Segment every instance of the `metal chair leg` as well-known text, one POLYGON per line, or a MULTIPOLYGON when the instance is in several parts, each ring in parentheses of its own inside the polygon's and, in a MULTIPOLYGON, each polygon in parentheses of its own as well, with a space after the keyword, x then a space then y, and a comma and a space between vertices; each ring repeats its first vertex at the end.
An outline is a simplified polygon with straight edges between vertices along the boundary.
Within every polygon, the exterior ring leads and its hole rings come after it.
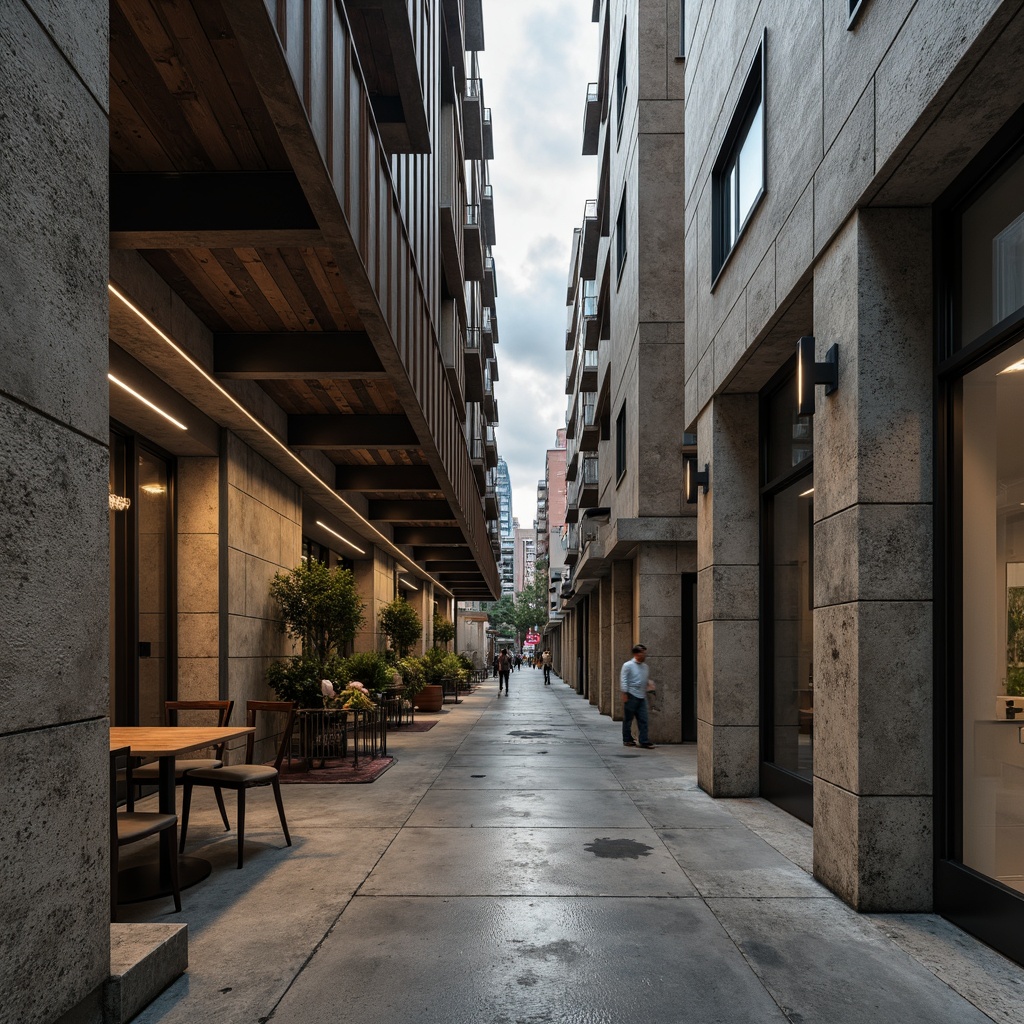
POLYGON ((161 833, 161 843, 163 847, 163 853, 167 858, 169 863, 173 898, 176 912, 181 912, 181 902, 179 876, 178 859, 176 848, 176 828, 170 828, 161 833))
POLYGON ((238 851, 237 868, 241 869, 243 865, 244 837, 245 813, 245 792, 244 788, 238 788, 238 795, 237 820, 238 846, 238 851))
POLYGON ((222 790, 218 787, 214 787, 214 792, 224 826, 226 831, 230 831, 230 827, 223 798, 222 790))
POLYGON ((192 786, 186 778, 183 788, 183 799, 179 851, 184 853, 189 816, 192 791, 192 786))
POLYGON ((286 840, 286 845, 290 846, 292 845, 284 811, 280 788, 280 784, 278 779, 274 779, 272 783, 273 790, 282 827, 286 840))

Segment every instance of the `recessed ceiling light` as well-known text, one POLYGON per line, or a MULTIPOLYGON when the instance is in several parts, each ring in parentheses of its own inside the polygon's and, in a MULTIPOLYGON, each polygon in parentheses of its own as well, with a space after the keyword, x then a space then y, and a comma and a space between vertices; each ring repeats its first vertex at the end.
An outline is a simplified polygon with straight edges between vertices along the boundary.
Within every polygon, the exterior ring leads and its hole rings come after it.
POLYGON ((140 486, 140 490, 151 495, 158 495, 166 493, 167 487, 161 484, 145 484, 140 486))
POLYGON ((405 579, 400 576, 399 582, 403 585, 417 592, 419 588, 414 585, 405 579))
POLYGON ((148 407, 183 431, 188 429, 185 425, 160 408, 151 401, 140 394, 123 382, 108 372, 108 379, 148 407))

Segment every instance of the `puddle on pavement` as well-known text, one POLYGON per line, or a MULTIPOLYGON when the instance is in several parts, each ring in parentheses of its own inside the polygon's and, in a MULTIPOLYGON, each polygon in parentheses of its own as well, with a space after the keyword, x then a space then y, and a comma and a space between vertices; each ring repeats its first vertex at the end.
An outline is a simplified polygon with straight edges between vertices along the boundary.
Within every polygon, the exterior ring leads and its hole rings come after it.
POLYGON ((487 776, 484 774, 475 774, 470 776, 473 778, 477 779, 480 778, 484 778, 487 776))
POLYGON ((600 858, 609 859, 627 859, 636 860, 653 852, 653 848, 639 841, 624 838, 614 839, 605 837, 596 839, 591 843, 585 844, 584 849, 600 858))
POLYGON ((554 738, 549 732, 539 731, 533 731, 517 730, 515 731, 510 731, 508 735, 519 738, 529 739, 554 738))

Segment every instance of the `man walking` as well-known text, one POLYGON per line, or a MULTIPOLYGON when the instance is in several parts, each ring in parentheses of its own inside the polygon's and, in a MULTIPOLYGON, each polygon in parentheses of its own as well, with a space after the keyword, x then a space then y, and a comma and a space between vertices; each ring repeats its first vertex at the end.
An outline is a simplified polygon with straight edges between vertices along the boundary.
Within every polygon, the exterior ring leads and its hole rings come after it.
POLYGON ((543 653, 541 658, 544 676, 544 685, 550 685, 551 675, 552 657, 550 651, 546 649, 543 653))
POLYGON ((647 696, 649 685, 649 669, 645 664, 647 646, 639 643, 632 647, 633 658, 623 664, 620 675, 620 687, 624 708, 623 724, 622 729, 624 746, 631 747, 638 746, 632 737, 632 722, 636 717, 639 734, 639 746, 648 749, 654 749, 655 745, 649 741, 647 696))
POLYGON ((498 658, 497 664, 499 683, 499 695, 501 694, 503 686, 506 696, 508 696, 509 678, 512 665, 512 660, 508 653, 507 649, 503 649, 498 658))

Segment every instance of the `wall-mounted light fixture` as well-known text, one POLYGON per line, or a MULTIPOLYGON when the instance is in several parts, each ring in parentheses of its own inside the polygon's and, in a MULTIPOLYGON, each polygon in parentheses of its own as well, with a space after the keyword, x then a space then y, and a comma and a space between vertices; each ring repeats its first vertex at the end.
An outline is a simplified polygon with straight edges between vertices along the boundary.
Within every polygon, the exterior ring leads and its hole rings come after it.
POLYGON ((797 391, 797 416, 813 416, 815 412, 815 387, 824 384, 826 396, 836 392, 838 385, 838 346, 833 344, 826 353, 825 362, 815 362, 815 338, 811 336, 804 336, 797 341, 797 365, 796 369, 797 391))
POLYGON ((685 463, 685 499, 687 504, 695 504, 697 500, 697 489, 701 488, 706 496, 709 490, 710 484, 709 464, 705 463, 703 471, 698 471, 696 458, 686 458, 685 463))

